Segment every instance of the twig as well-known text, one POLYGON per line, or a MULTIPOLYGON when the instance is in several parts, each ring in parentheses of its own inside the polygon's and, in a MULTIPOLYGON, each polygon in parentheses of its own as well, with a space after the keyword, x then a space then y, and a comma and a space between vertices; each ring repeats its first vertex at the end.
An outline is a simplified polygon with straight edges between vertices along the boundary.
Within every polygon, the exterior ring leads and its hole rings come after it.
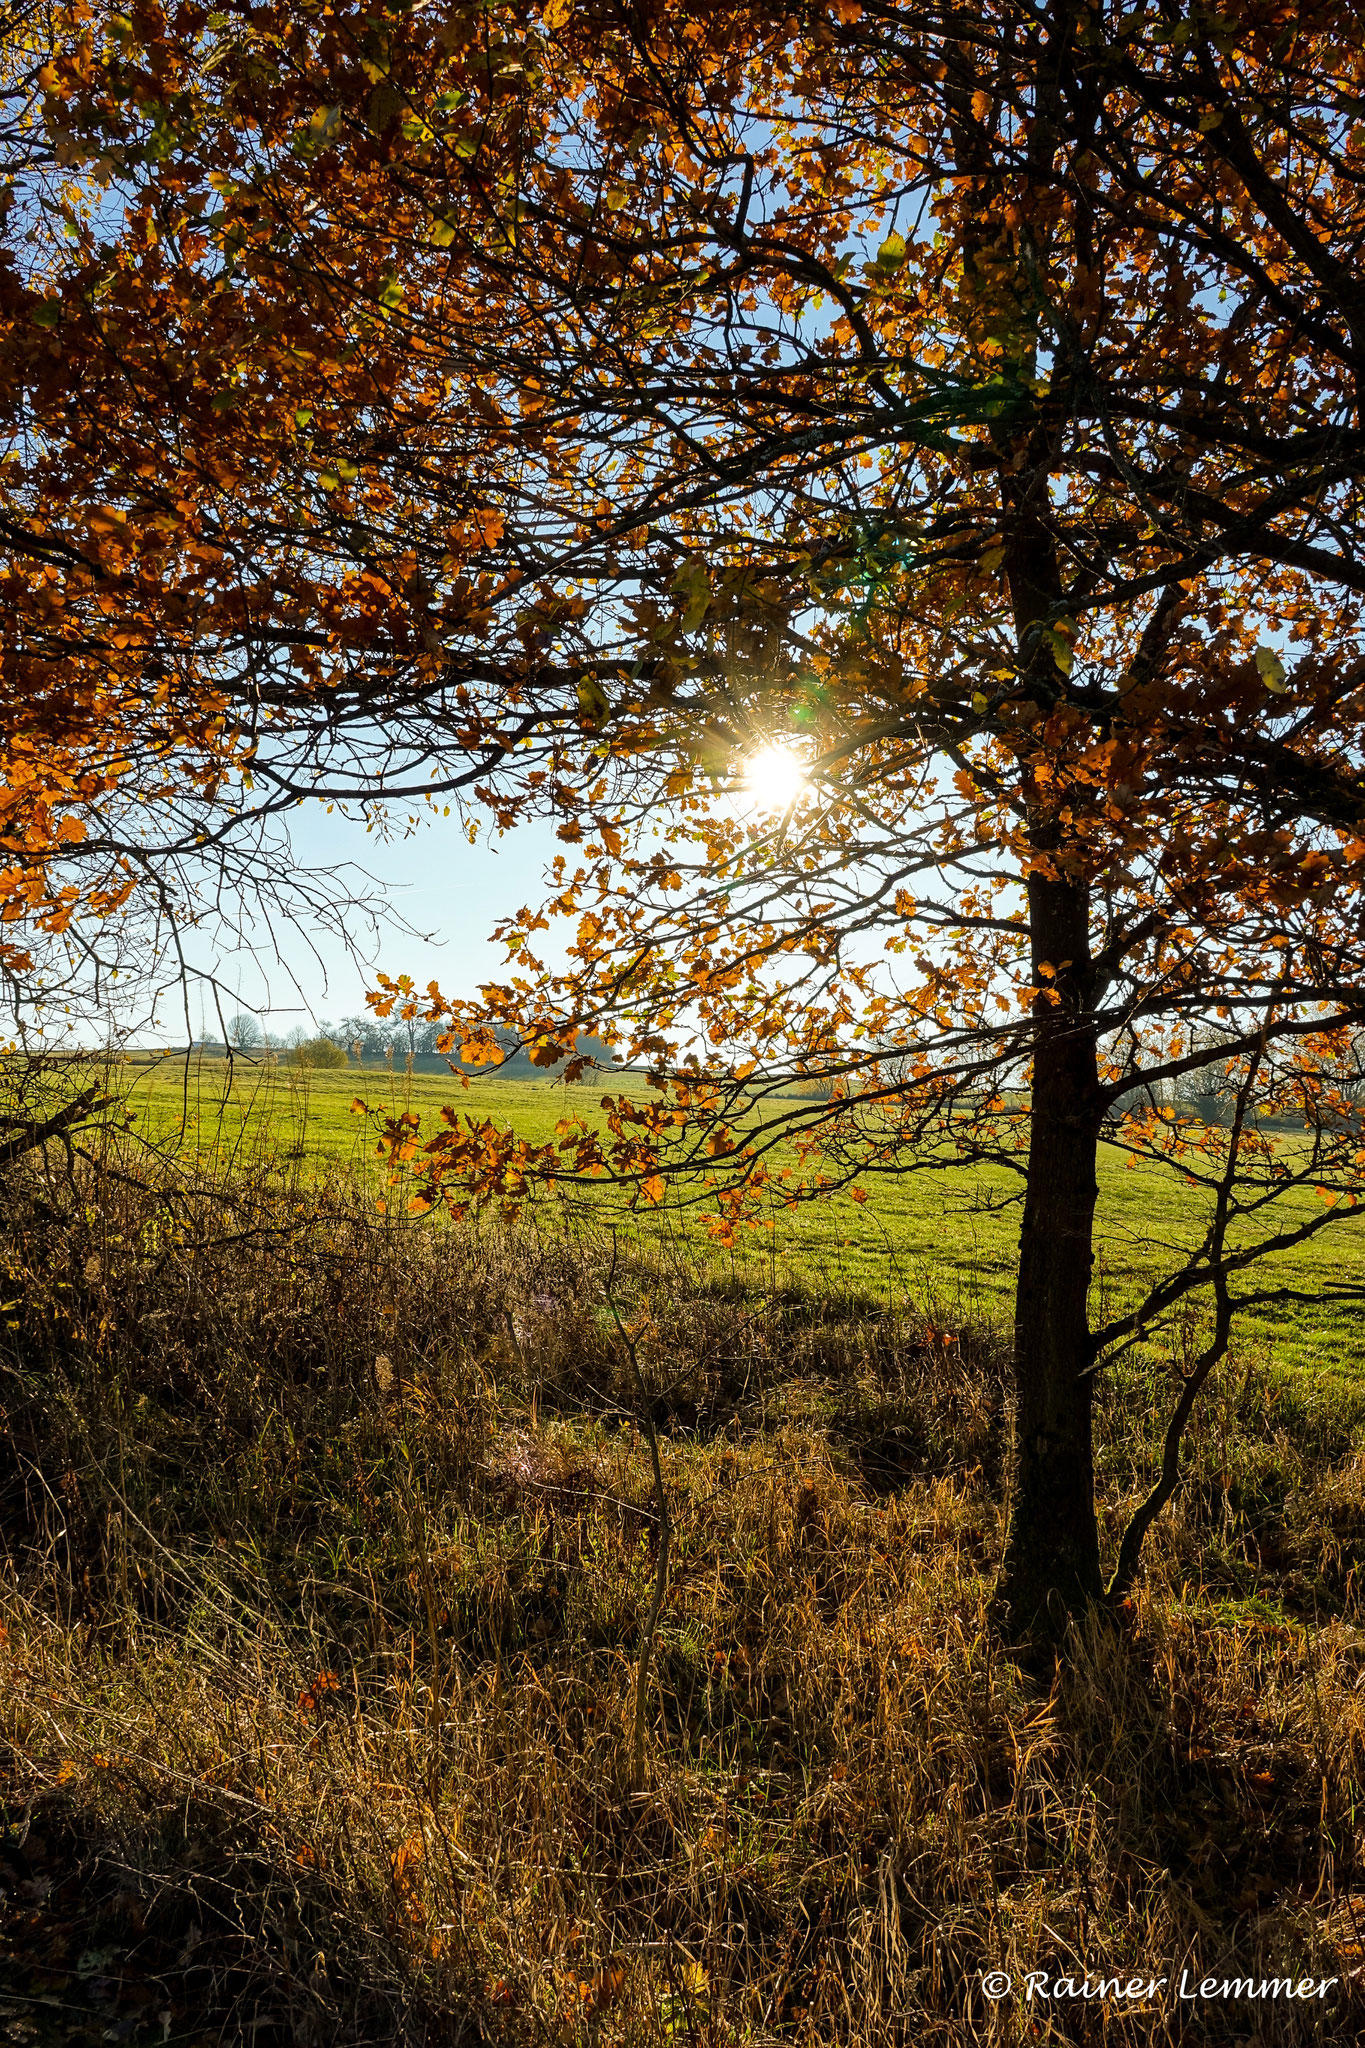
POLYGON ((1230 1293, 1223 1255, 1241 1138, 1264 1049, 1264 1038, 1252 1056, 1238 1093, 1225 1170, 1221 1179, 1207 1247, 1216 1302, 1215 1327, 1209 1343, 1188 1371, 1165 1433, 1161 1473, 1155 1485, 1134 1512, 1122 1536, 1114 1572, 1105 1594, 1110 1604, 1126 1598, 1135 1577, 1144 1538, 1154 1521, 1176 1492, 1181 1481, 1180 1456, 1183 1435, 1198 1396, 1212 1371, 1227 1351, 1235 1303, 1230 1293))

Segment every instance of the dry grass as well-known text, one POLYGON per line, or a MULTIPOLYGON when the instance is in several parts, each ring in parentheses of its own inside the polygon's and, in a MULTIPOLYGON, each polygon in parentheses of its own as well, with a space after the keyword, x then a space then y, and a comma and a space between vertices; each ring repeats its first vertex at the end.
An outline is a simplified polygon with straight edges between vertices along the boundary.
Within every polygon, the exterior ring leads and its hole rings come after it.
MULTIPOLYGON (((673 1527, 672 1573, 655 1658, 646 1786, 631 1785, 630 1694, 658 1536, 632 1381, 602 1290, 609 1249, 582 1237, 441 1232, 371 1215, 344 1182, 319 1190, 143 1177, 125 1161, 9 1190, 0 1452, 0 1730, 8 1816, 6 2039, 151 2041, 601 2043, 1309 2042, 1362 2032, 1359 1837, 1365 1662, 1357 1579, 1365 1542, 1364 1401, 1279 1380, 1264 1363, 1237 1361, 1211 1400, 1189 1489, 1158 1531, 1128 1636, 1096 1631, 1054 1675, 1025 1674, 986 1620, 1003 1529, 1004 1347, 997 1335, 849 1300, 747 1291, 682 1259, 621 1265, 613 1288, 650 1377, 673 1527), (986 2000, 983 1971, 1168 1975, 1343 1976, 1327 2004, 986 2000)), ((1151 1356, 1106 1395, 1103 1441, 1110 1532, 1150 1464, 1168 1360, 1151 1356)))

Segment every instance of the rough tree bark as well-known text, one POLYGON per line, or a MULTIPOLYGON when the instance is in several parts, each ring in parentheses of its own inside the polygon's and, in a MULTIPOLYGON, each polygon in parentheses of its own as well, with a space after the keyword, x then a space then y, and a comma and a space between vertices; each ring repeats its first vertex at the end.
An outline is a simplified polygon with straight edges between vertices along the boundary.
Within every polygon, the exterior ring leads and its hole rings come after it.
POLYGON ((1056 1636, 1069 1618, 1101 1598, 1103 1589, 1095 1508, 1092 1432, 1093 1362, 1087 1299, 1092 1269, 1097 1153, 1102 1104, 1090 994, 1088 891, 1083 883, 1034 875, 1028 889, 1036 997, 1028 1180, 1021 1234, 1015 1322, 1015 1465, 1009 1535, 998 1595, 1012 1633, 1020 1637, 1056 1636))

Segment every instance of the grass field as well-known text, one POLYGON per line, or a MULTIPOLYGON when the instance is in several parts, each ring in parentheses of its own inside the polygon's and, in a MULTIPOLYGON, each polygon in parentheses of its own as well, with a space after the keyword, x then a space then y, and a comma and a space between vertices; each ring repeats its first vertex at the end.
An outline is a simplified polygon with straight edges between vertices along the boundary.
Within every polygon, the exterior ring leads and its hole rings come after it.
MULTIPOLYGON (((483 1076, 462 1091, 453 1076, 392 1074, 381 1069, 334 1071, 169 1061, 124 1070, 131 1110, 146 1135, 212 1153, 226 1169, 273 1159, 302 1174, 341 1167, 362 1176, 377 1174, 373 1129, 352 1107, 358 1096, 374 1110, 413 1109, 432 1125, 446 1103, 511 1124, 528 1140, 547 1141, 564 1115, 595 1117, 600 1088, 483 1076)), ((738 1254, 740 1267, 773 1285, 780 1277, 812 1291, 862 1294, 870 1300, 915 1301, 951 1323, 1009 1315, 1019 1223, 1011 1175, 982 1171, 923 1174, 871 1183, 866 1205, 841 1198, 779 1215, 738 1254)), ((1365 1282, 1365 1216, 1335 1225, 1309 1246, 1278 1257, 1262 1271, 1309 1300, 1248 1310, 1237 1325, 1235 1349, 1298 1371, 1357 1374, 1365 1370, 1365 1316, 1358 1307, 1312 1301, 1326 1280, 1365 1282)), ((1108 1154, 1100 1165, 1096 1310, 1126 1303, 1174 1264, 1201 1229, 1200 1197, 1175 1176, 1108 1154)))

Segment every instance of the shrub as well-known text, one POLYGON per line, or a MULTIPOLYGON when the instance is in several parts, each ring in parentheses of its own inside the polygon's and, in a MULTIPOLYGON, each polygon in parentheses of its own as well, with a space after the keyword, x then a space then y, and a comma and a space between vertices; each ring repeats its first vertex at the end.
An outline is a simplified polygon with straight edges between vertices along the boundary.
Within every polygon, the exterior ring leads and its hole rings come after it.
POLYGON ((291 1053, 292 1063, 299 1067, 326 1070, 342 1069, 347 1065, 347 1055, 343 1048, 328 1037, 320 1036, 301 1042, 291 1053))

